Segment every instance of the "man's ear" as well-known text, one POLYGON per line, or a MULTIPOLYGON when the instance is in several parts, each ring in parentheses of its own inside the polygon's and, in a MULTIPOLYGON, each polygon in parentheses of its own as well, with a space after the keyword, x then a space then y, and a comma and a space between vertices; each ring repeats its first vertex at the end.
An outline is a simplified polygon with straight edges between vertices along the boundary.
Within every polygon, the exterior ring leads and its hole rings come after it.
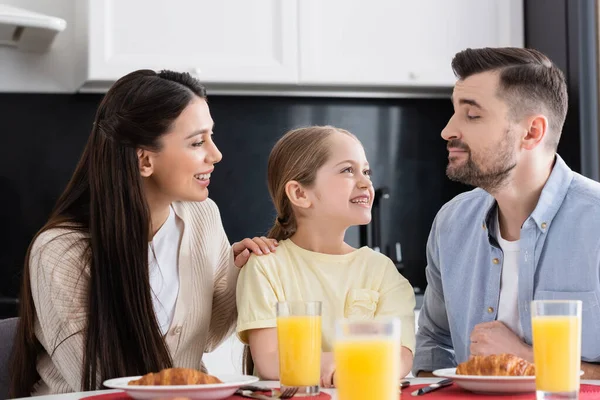
POLYGON ((154 162, 153 157, 153 153, 147 150, 139 149, 137 151, 138 159, 138 163, 141 176, 146 178, 152 175, 153 171, 154 162))
POLYGON ((312 202, 308 196, 308 193, 302 185, 296 181, 288 181, 285 186, 285 192, 289 199, 292 204, 297 207, 304 209, 309 208, 312 204, 312 202))
POLYGON ((543 115, 539 114, 531 116, 527 119, 525 127, 527 131, 523 139, 522 147, 528 150, 532 150, 539 145, 547 134, 548 126, 548 119, 543 115))

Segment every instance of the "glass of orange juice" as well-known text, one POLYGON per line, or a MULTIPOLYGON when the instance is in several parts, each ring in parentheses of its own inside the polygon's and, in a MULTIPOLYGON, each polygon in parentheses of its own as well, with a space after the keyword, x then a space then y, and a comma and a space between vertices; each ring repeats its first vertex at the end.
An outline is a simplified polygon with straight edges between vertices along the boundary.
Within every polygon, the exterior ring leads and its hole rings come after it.
POLYGON ((362 400, 366 399, 389 400, 397 400, 399 395, 400 355, 401 341, 400 320, 395 318, 379 318, 372 320, 338 320, 336 327, 336 337, 334 343, 334 357, 336 366, 335 381, 339 400, 362 400))
POLYGON ((277 303, 277 329, 281 391, 289 387, 299 388, 296 396, 310 396, 319 394, 321 359, 321 302, 290 301, 277 303))
POLYGON ((536 369, 536 387, 537 399, 578 399, 580 384, 581 346, 581 324, 582 302, 577 300, 537 300, 532 302, 532 322, 534 361, 536 369))

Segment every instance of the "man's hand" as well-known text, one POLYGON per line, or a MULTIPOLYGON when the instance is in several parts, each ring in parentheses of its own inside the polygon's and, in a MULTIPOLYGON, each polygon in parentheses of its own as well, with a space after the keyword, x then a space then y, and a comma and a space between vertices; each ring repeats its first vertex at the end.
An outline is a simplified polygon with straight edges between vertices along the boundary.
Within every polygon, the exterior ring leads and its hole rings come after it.
POLYGON ((267 238, 263 236, 264 237, 255 237, 252 239, 247 238, 232 245, 232 249, 234 254, 234 262, 237 268, 241 268, 245 265, 249 258, 251 253, 259 255, 268 254, 275 251, 278 244, 276 240, 267 238))
POLYGON ((476 325, 471 334, 470 338, 471 342, 470 349, 471 356, 480 355, 485 356, 489 355, 506 353, 514 355, 533 363, 533 348, 525 343, 503 323, 499 321, 493 321, 476 325))

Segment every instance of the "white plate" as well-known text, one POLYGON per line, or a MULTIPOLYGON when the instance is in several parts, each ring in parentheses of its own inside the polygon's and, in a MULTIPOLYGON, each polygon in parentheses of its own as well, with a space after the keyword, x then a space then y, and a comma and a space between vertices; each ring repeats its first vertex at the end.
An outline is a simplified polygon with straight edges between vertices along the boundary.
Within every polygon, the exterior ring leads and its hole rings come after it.
MULTIPOLYGON (((460 375, 456 374, 456 368, 433 370, 433 374, 440 377, 452 379, 458 386, 466 390, 478 393, 494 394, 521 393, 528 393, 535 392, 535 376, 488 376, 460 375)), ((583 376, 583 370, 579 373, 583 376)))
POLYGON ((218 400, 225 399, 231 396, 240 386, 253 384, 259 380, 257 377, 241 375, 221 375, 217 377, 224 383, 197 385, 151 386, 144 386, 128 385, 128 382, 140 378, 140 376, 118 378, 107 380, 103 383, 108 388, 124 390, 129 396, 135 399, 154 399, 174 397, 185 397, 195 400, 218 400))

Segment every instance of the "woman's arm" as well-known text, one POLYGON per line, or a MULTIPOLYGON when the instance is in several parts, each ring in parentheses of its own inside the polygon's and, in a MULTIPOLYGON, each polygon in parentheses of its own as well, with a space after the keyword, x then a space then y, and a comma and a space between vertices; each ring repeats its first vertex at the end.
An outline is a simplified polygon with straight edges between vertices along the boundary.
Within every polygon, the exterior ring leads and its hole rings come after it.
POLYGON ((216 270, 214 279, 212 313, 209 330, 209 335, 204 352, 210 352, 217 348, 223 341, 232 334, 235 328, 235 322, 237 318, 236 297, 235 290, 240 269, 235 266, 233 252, 223 229, 222 225, 219 226, 220 244, 220 251, 219 264, 216 270))
POLYGON ((237 317, 236 298, 236 287, 240 269, 246 264, 251 253, 262 255, 275 250, 276 241, 264 237, 249 239, 244 239, 240 242, 230 245, 218 212, 215 205, 215 215, 213 219, 214 226, 211 231, 218 235, 220 256, 215 275, 215 281, 214 285, 212 313, 206 352, 212 351, 234 332, 237 317))
POLYGON ((64 392, 71 391, 80 391, 82 387, 83 363, 85 343, 85 330, 87 322, 87 298, 89 279, 85 256, 86 242, 77 234, 55 229, 46 232, 38 237, 32 249, 30 259, 30 281, 39 327, 38 337, 46 353, 50 356, 50 360, 38 364, 38 368, 48 371, 55 367, 59 376, 49 378, 48 383, 52 391, 64 392))

